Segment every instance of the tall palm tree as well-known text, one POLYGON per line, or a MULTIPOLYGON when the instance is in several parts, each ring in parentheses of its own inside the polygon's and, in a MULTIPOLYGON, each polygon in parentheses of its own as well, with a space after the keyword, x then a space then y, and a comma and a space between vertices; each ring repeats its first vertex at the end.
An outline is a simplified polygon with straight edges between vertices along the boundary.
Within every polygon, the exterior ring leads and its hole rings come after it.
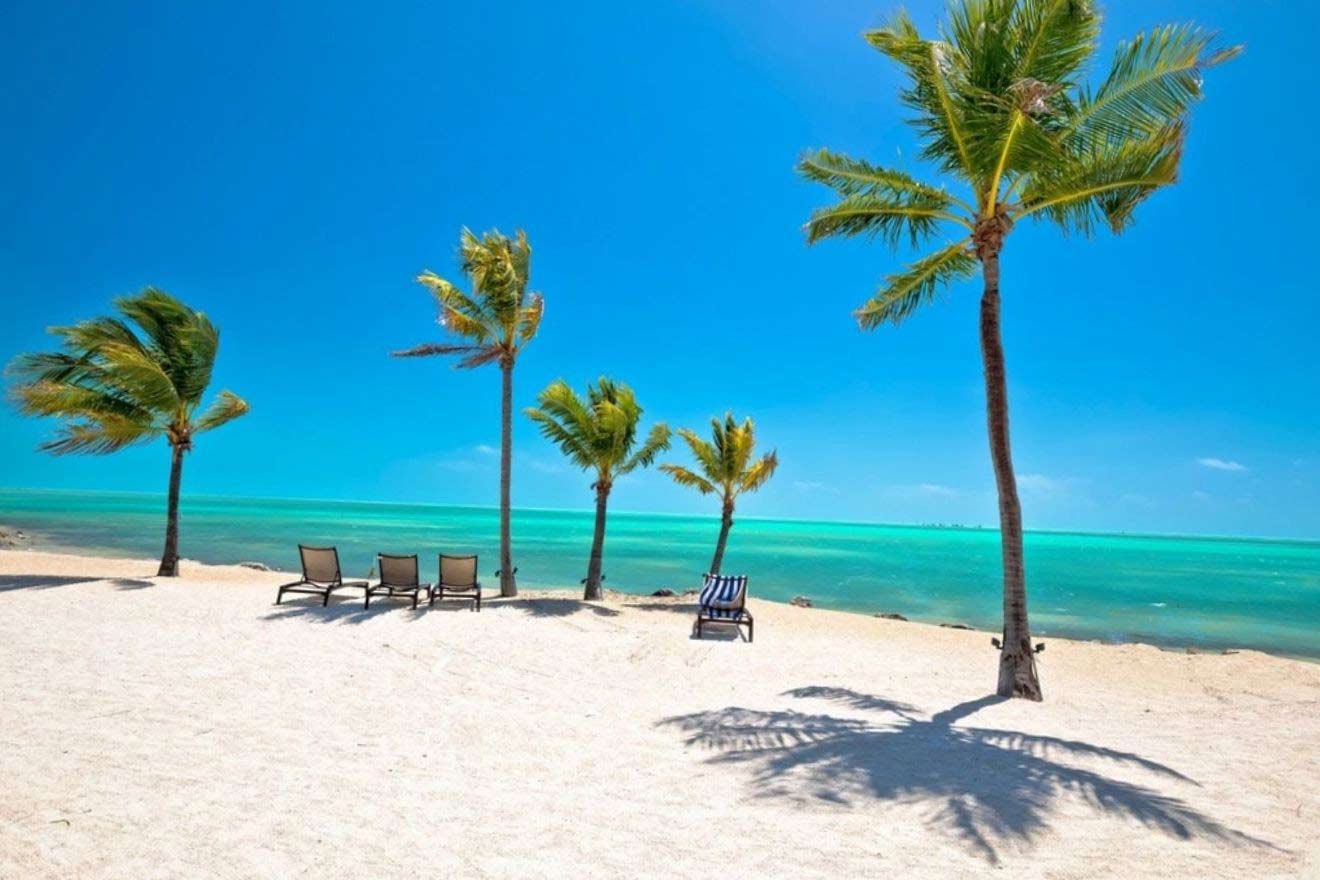
POLYGON ((694 488, 702 494, 719 494, 722 500, 721 527, 709 572, 717 575, 720 571, 737 499, 741 493, 757 491, 768 481, 777 467, 777 455, 773 450, 754 462, 755 426, 749 417, 740 426, 730 412, 722 419, 712 419, 712 440, 708 442, 689 429, 680 429, 677 433, 687 442, 697 463, 697 471, 676 464, 664 464, 659 467, 680 485, 694 488))
POLYGON ((1213 35, 1192 25, 1161 26, 1119 45, 1109 73, 1095 88, 1084 84, 1082 72, 1095 51, 1101 19, 1089 0, 963 0, 951 7, 948 22, 937 39, 923 38, 906 14, 864 36, 876 49, 901 66, 908 80, 902 99, 923 142, 922 155, 965 193, 961 196, 897 170, 823 150, 805 156, 798 167, 803 176, 834 189, 842 200, 813 214, 806 226, 809 243, 835 236, 878 238, 891 247, 918 246, 948 228, 954 237, 885 281, 855 315, 863 329, 899 323, 950 283, 981 273, 980 338, 984 366, 990 451, 998 490, 1002 548, 1004 622, 997 693, 1039 700, 1041 695, 1028 624, 1020 506, 1011 456, 1005 367, 1000 331, 1000 254, 1015 225, 1027 218, 1052 221, 1066 233, 1090 234, 1102 222, 1118 234, 1131 223, 1135 208, 1153 192, 1176 181, 1190 107, 1202 95, 1202 72, 1238 54, 1239 48, 1212 49, 1213 35))
POLYGON ((562 380, 553 383, 539 394, 539 407, 527 409, 526 415, 538 424, 543 435, 557 444, 568 458, 584 470, 595 471, 595 525, 585 584, 584 600, 601 599, 601 574, 608 499, 616 479, 637 469, 650 466, 657 455, 669 447, 670 431, 664 423, 654 424, 642 445, 637 447, 639 422, 643 411, 627 385, 602 377, 593 385, 589 383, 585 402, 562 380))
POLYGON ((478 237, 465 227, 461 232, 459 250, 461 271, 470 278, 471 294, 427 270, 416 279, 431 292, 439 308, 438 323, 460 341, 443 344, 424 344, 392 354, 399 357, 458 355, 457 368, 467 369, 497 362, 502 376, 500 486, 500 584, 502 596, 516 596, 516 571, 511 558, 511 506, 510 502, 513 371, 518 355, 537 332, 544 311, 542 294, 528 291, 531 251, 525 232, 519 230, 513 240, 493 230, 478 237))
POLYGON ((149 287, 137 295, 114 301, 121 317, 101 317, 49 331, 61 341, 62 351, 19 355, 9 367, 18 380, 12 391, 18 407, 26 415, 54 417, 63 421, 55 438, 39 447, 54 454, 82 453, 107 454, 164 436, 170 444, 171 452, 166 535, 158 576, 175 576, 178 572, 178 506, 184 455, 192 449, 194 437, 248 413, 248 403, 229 391, 221 391, 206 409, 197 412, 210 381, 219 342, 219 331, 202 312, 193 310, 168 293, 149 287))

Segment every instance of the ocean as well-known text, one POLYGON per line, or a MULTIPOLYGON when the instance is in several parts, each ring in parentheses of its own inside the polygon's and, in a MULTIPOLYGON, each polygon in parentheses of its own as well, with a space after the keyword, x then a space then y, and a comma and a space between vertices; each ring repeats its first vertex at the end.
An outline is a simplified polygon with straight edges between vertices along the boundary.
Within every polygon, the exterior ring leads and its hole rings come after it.
MULTIPOLYGON (((1249 648, 1320 659, 1320 542, 1228 538, 1027 532, 1026 558, 1031 619, 1034 634, 1203 649, 1249 648)), ((723 571, 749 574, 751 595, 783 601, 805 595, 817 606, 863 613, 898 613, 914 620, 963 624, 992 631, 1000 627, 1001 589, 998 534, 995 530, 765 519, 739 517, 731 534, 723 571)), ((426 579, 434 579, 437 552, 479 553, 482 580, 492 588, 496 581, 498 520, 496 509, 409 504, 184 496, 181 506, 181 555, 207 563, 259 562, 288 571, 298 569, 297 542, 338 545, 346 577, 363 577, 373 567, 375 552, 419 553, 426 579)), ((164 498, 156 495, 0 489, 0 523, 27 531, 35 546, 121 556, 158 557, 163 540, 164 498)), ((710 558, 719 526, 716 518, 617 512, 610 515, 605 551, 606 588, 632 593, 695 587, 710 558)), ((521 509, 514 513, 514 556, 520 587, 573 587, 584 576, 593 522, 590 512, 521 509)))

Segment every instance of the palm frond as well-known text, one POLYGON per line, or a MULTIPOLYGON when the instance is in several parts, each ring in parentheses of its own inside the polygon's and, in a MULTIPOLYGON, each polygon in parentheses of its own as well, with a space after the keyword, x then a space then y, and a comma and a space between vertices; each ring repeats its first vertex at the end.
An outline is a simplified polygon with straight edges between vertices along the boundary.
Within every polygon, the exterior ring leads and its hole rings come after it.
POLYGON ((197 405, 209 384, 219 344, 219 331, 204 313, 192 309, 179 299, 160 289, 148 287, 136 295, 117 299, 116 308, 142 330, 151 360, 159 364, 163 373, 168 376, 182 405, 189 408, 197 405))
POLYGON ((461 354, 460 367, 475 367, 505 358, 511 361, 535 334, 543 311, 541 294, 528 295, 526 290, 530 268, 531 247, 524 232, 519 231, 513 240, 494 230, 479 236, 464 227, 460 233, 459 253, 460 267, 471 283, 471 293, 465 293, 451 282, 429 271, 419 274, 417 281, 427 287, 439 305, 439 323, 455 335, 471 341, 472 346, 457 345, 447 348, 441 345, 420 346, 396 354, 400 356, 421 356, 439 354, 461 354))
POLYGON ((885 323, 899 323, 917 308, 931 300, 942 287, 954 281, 971 276, 976 270, 978 263, 971 250, 970 239, 963 239, 917 261, 901 272, 887 276, 881 289, 854 314, 861 328, 869 330, 885 323))
POLYGON ((648 467, 658 452, 667 446, 668 432, 663 425, 654 427, 643 447, 630 456, 637 439, 637 433, 642 411, 631 388, 603 376, 588 386, 585 400, 561 379, 546 387, 538 397, 538 407, 526 410, 526 414, 537 423, 543 435, 557 444, 567 456, 583 469, 594 469, 604 483, 611 483, 615 477, 639 467, 648 467))
POLYGON ((25 415, 89 419, 94 420, 104 417, 115 417, 142 423, 150 422, 155 416, 151 411, 110 389, 86 386, 74 383, 40 379, 18 385, 12 389, 12 396, 19 411, 25 415))
MULTIPOLYGON (((706 441, 690 429, 678 429, 676 433, 686 442, 699 467, 712 482, 723 482, 723 475, 724 469, 719 450, 711 443, 706 441)), ((718 427, 713 431, 714 436, 718 438, 718 427)), ((714 422, 718 426, 718 421, 714 422)))
POLYGON ((740 492, 755 492, 767 482, 777 469, 778 459, 775 451, 771 451, 749 468, 745 473, 740 483, 740 492))
POLYGON ((118 343, 105 343, 99 347, 95 353, 100 382, 137 401, 146 408, 159 411, 179 409, 183 403, 172 380, 161 363, 153 358, 151 353, 141 347, 118 343))
POLYGON ((227 390, 222 390, 209 407, 193 421, 193 431, 198 432, 203 432, 215 429, 246 414, 250 411, 250 406, 241 398, 227 390))
POLYGON ((1120 232, 1130 223, 1135 207, 1156 190, 1175 182, 1184 138, 1182 125, 1172 125, 1143 139, 1097 145, 1092 152, 1048 174, 1036 174, 1023 190, 1021 216, 1044 213, 1065 231, 1090 235, 1098 221, 1105 221, 1115 233, 1120 232))
POLYGON ((518 335, 520 345, 524 345, 532 339, 538 331, 544 312, 544 297, 538 292, 530 295, 525 306, 521 310, 518 323, 518 335))
POLYGON ((661 452, 667 451, 670 445, 671 433, 668 427, 663 423, 657 423, 651 429, 646 439, 638 450, 618 468, 618 474, 624 474, 640 468, 644 469, 650 467, 661 452))
POLYGON ((695 488, 704 494, 718 492, 729 505, 741 491, 753 491, 769 479, 778 461, 773 452, 754 464, 752 460, 755 444, 755 424, 749 417, 739 424, 731 413, 726 413, 723 418, 711 419, 711 441, 705 440, 689 429, 679 429, 676 433, 686 441, 703 475, 699 475, 689 468, 671 464, 662 465, 661 470, 669 474, 681 485, 695 488))
POLYGON ((824 149, 820 149, 803 155, 797 167, 798 172, 809 180, 826 185, 843 196, 878 195, 894 198, 907 198, 918 197, 927 200, 940 209, 947 210, 956 205, 972 213, 974 208, 940 188, 924 183, 901 171, 873 165, 868 162, 824 149))
POLYGON ((900 12, 887 26, 865 33, 865 38, 872 46, 902 66, 908 75, 909 84, 901 96, 904 103, 919 114, 913 121, 925 140, 922 157, 938 162, 943 171, 960 174, 969 179, 978 178, 977 168, 967 147, 964 115, 951 90, 949 77, 952 71, 950 46, 944 42, 923 39, 906 13, 900 12))
POLYGON ((1203 71, 1240 55, 1242 46, 1211 50, 1216 34, 1190 24, 1161 26, 1119 45, 1109 75, 1094 93, 1085 90, 1063 136, 1070 140, 1120 140, 1133 136, 1141 136, 1164 128, 1182 118, 1192 103, 1202 98, 1203 71))
POLYGON ((506 350, 501 345, 490 345, 471 354, 459 360, 455 366, 460 369, 470 369, 498 361, 506 356, 506 350))
POLYGON ((1008 27, 1010 32, 1009 44, 1014 54, 1013 76, 1016 81, 1032 79, 1051 84, 1070 83, 1093 51, 1099 35, 1100 18, 1090 0, 1022 0, 1014 5, 1008 27))
POLYGON ((967 221, 943 210, 934 199, 923 196, 901 198, 890 196, 868 194, 849 196, 834 205, 819 209, 812 214, 806 226, 808 244, 813 244, 825 238, 836 236, 862 236, 868 239, 878 238, 891 247, 898 247, 906 241, 914 246, 934 233, 942 221, 952 221, 968 227, 967 221))
POLYGON ((205 315, 165 292, 151 287, 136 295, 115 300, 123 319, 106 316, 51 330, 60 340, 64 350, 21 355, 12 362, 8 371, 19 379, 11 392, 20 410, 29 415, 46 416, 63 420, 56 437, 40 447, 56 454, 83 452, 105 454, 165 434, 185 437, 188 431, 211 429, 246 412, 247 405, 231 392, 223 392, 197 426, 188 423, 209 382, 219 346, 219 331, 205 315))
POLYGON ((589 469, 595 465, 590 439, 583 436, 571 426, 561 421, 544 408, 528 408, 524 413, 536 423, 541 434, 559 447, 562 452, 580 468, 589 469))
POLYGON ((708 480, 685 467, 673 464, 661 464, 658 469, 670 476, 677 485, 695 489, 702 495, 716 493, 716 486, 708 480))
POLYGON ((423 343, 408 349, 395 351, 390 353, 392 357, 421 357, 460 354, 467 355, 484 349, 480 346, 468 344, 451 344, 423 343))
POLYGON ((143 423, 136 420, 107 416, 94 421, 78 421, 66 422, 60 426, 54 439, 42 443, 39 448, 56 455, 73 454, 109 454, 130 446, 148 441, 164 434, 164 429, 156 423, 143 423))

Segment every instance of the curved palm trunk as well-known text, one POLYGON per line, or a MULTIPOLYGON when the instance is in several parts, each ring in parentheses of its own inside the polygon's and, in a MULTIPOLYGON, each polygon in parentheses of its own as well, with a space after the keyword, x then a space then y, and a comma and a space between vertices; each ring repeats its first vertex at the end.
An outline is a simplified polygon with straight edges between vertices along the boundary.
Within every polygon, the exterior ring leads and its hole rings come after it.
POLYGON ((500 489, 500 591, 502 596, 512 597, 517 595, 515 575, 511 557, 511 495, 510 491, 511 471, 512 389, 512 362, 501 362, 502 382, 500 489))
POLYGON ((1021 508, 1012 461, 1009 431, 1006 375, 1000 328, 999 255, 1007 223, 1006 219, 977 243, 982 264, 984 287, 980 313, 980 333, 985 377, 989 442, 998 491, 1003 573, 1003 634, 997 689, 999 696, 1025 698, 1039 701, 1042 697, 1029 630, 1025 581, 1021 508))
POLYGON ((605 537, 607 510, 607 502, 610 489, 609 484, 596 483, 596 507, 593 540, 589 560, 588 571, 585 584, 584 600, 600 600, 602 596, 601 582, 602 578, 603 548, 605 537))
POLYGON ((172 455, 167 506, 167 523, 165 543, 157 576, 178 576, 178 508, 184 450, 181 445, 171 444, 172 455))
POLYGON ((729 532, 733 524, 732 515, 735 508, 731 499, 724 502, 722 513, 721 527, 716 547, 709 571, 713 575, 720 573, 723 558, 729 532))

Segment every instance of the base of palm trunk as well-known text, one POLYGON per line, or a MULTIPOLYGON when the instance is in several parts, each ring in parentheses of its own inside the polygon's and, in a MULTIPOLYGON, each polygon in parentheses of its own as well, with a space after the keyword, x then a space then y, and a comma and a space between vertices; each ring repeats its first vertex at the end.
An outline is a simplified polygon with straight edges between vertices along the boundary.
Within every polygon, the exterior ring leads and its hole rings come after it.
POLYGON ((505 598, 516 597, 518 594, 516 583, 512 578, 506 581, 501 579, 500 590, 500 595, 505 598))
POLYGON ((157 577, 173 577, 178 576, 178 567, 177 560, 168 562, 162 561, 157 573, 157 577))
POLYGON ((1028 642, 1011 648, 1006 644, 1001 651, 997 692, 999 696, 1010 698, 1022 698, 1035 701, 1042 701, 1042 694, 1035 662, 1035 654, 1028 642))
POLYGON ((602 600, 602 589, 598 586, 588 586, 584 592, 584 601, 598 601, 602 600))

